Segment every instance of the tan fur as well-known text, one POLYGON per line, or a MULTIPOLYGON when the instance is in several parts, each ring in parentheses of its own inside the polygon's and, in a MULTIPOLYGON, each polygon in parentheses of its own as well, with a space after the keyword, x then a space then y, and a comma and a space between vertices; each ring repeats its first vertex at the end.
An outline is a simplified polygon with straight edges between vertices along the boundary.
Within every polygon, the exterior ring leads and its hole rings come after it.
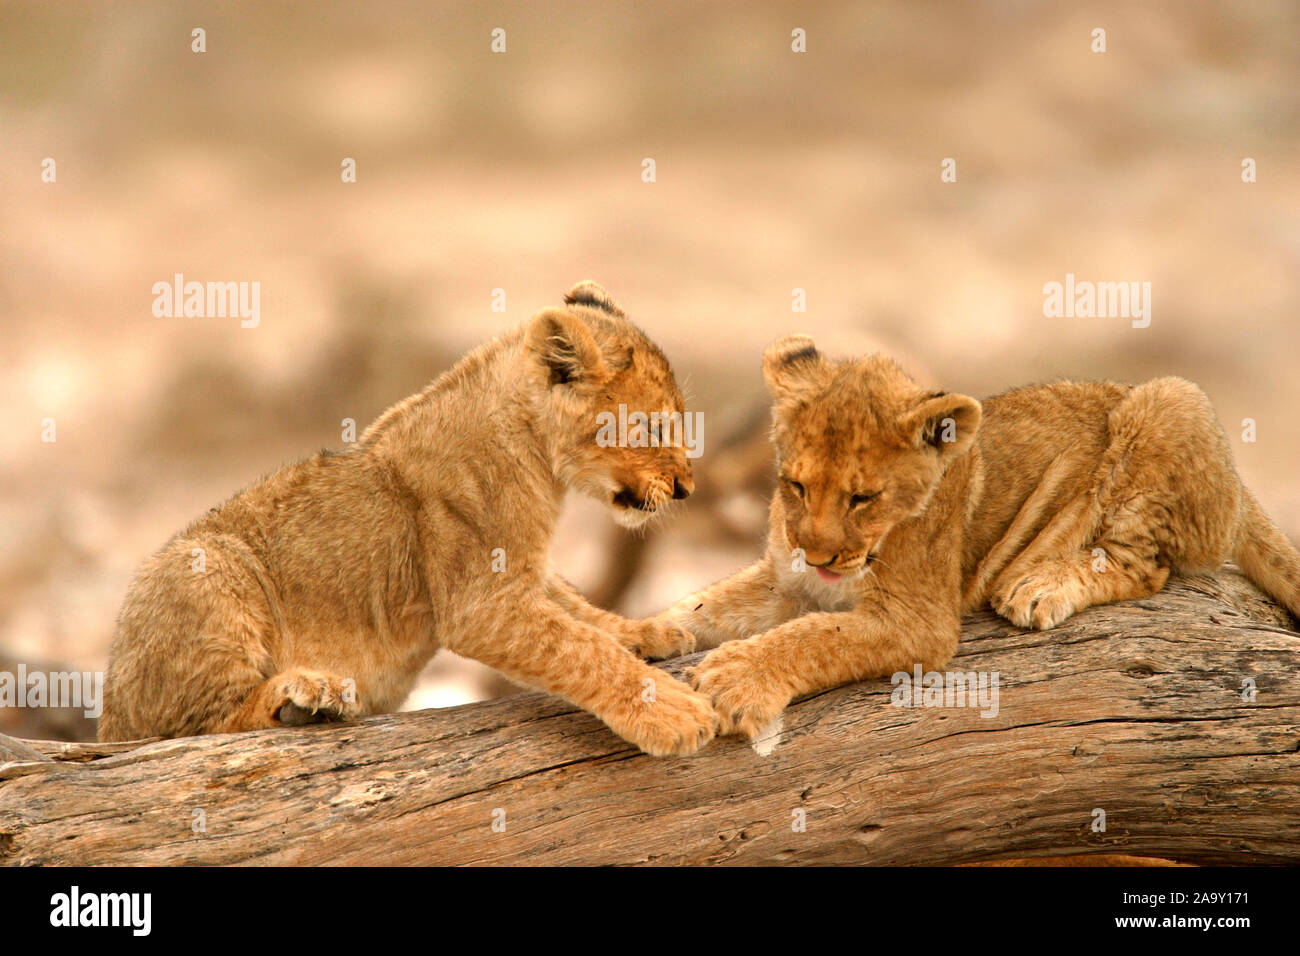
POLYGON ((422 392, 392 406, 346 454, 326 452, 265 478, 195 522, 145 563, 127 595, 113 643, 100 734, 101 740, 237 731, 392 711, 401 705, 426 662, 441 646, 486 663, 518 681, 556 693, 597 715, 619 734, 651 754, 690 754, 714 736, 716 719, 707 699, 628 652, 667 657, 693 649, 692 636, 665 621, 630 621, 589 605, 548 566, 548 546, 566 487, 579 489, 610 504, 622 524, 639 526, 665 502, 692 489, 689 461, 682 447, 600 447, 596 415, 606 410, 684 411, 668 360, 598 285, 587 282, 569 291, 566 308, 543 309, 529 324, 476 349, 422 392), (202 549, 206 570, 195 571, 195 549, 202 549))
POLYGON ((781 478, 771 506, 768 551, 757 564, 676 604, 663 617, 692 631, 701 647, 718 647, 694 670, 694 685, 712 697, 727 733, 758 734, 795 696, 857 680, 943 666, 956 650, 962 614, 988 605, 1020 627, 1050 628, 1090 605, 1148 596, 1161 588, 1171 572, 1206 572, 1234 556, 1253 580, 1300 618, 1300 554, 1261 511, 1236 474, 1228 443, 1203 392, 1182 378, 1160 378, 1138 385, 1063 382, 1020 389, 980 402, 966 396, 926 393, 887 358, 826 361, 805 336, 775 342, 765 354, 765 378, 774 397, 773 432, 781 478), (878 498, 853 504, 853 495, 879 492, 878 498), (802 571, 793 549, 804 549, 807 568, 802 571), (816 565, 843 575, 825 581, 816 565))

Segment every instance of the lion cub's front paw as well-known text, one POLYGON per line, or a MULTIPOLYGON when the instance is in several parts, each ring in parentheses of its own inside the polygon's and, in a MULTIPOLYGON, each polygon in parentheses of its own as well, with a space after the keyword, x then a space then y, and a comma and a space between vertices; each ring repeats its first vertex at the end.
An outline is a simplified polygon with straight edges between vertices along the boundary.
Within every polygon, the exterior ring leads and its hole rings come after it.
POLYGON ((695 651, 696 641, 691 633, 667 618, 659 617, 636 621, 629 621, 627 627, 620 636, 620 642, 636 655, 656 660, 680 656, 695 651))
POLYGON ((1082 588, 1077 576, 1062 569, 1048 566, 1034 570, 1011 582, 994 594, 991 604, 999 614, 1018 627, 1044 630, 1057 626, 1073 615, 1082 603, 1082 588))
POLYGON ((707 698, 665 673, 653 671, 654 677, 647 677, 630 700, 616 701, 602 716, 606 723, 622 737, 652 756, 690 755, 709 742, 717 732, 718 718, 707 698))
POLYGON ((360 711, 355 684, 338 677, 303 668, 295 668, 275 676, 273 688, 273 718, 283 725, 293 726, 341 720, 357 716, 360 711))
POLYGON ((710 698, 721 719, 721 734, 742 734, 753 740, 780 715, 792 697, 791 688, 785 681, 760 665, 755 649, 749 641, 739 640, 723 644, 707 655, 690 673, 693 685, 710 698))

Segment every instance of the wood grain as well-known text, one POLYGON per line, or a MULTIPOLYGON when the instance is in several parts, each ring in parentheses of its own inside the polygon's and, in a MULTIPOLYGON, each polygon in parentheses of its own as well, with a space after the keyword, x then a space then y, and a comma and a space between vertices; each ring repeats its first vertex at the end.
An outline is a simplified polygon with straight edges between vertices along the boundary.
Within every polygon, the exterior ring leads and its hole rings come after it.
MULTIPOLYGON (((1085 611, 1052 632, 1022 632, 989 613, 968 618, 959 654, 948 669, 998 672, 1001 698, 995 718, 964 708, 892 707, 889 681, 873 681, 823 692, 792 704, 773 752, 763 757, 748 742, 725 737, 690 759, 657 759, 641 755, 593 718, 556 699, 533 693, 462 707, 370 718, 356 723, 122 745, 23 743, 51 760, 0 755, 0 861, 10 864, 951 864, 1079 854, 1126 854, 1219 864, 1300 863, 1300 638, 1290 617, 1231 569, 1212 577, 1176 581, 1153 599, 1085 611), (1258 686, 1254 703, 1242 700, 1246 677, 1258 686), (1097 808, 1106 813, 1105 832, 1091 829, 1097 808), (195 832, 196 809, 202 811, 206 832, 195 832), (807 829, 794 828, 800 810, 807 829)), ((695 658, 669 663, 676 673, 695 658)))

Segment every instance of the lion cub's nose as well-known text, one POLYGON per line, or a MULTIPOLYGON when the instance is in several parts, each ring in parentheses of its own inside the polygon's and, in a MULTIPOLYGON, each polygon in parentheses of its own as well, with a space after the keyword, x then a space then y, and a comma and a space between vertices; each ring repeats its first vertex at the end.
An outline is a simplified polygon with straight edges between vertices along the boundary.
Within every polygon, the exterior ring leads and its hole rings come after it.
POLYGON ((808 565, 816 567, 825 567, 834 564, 839 555, 828 551, 820 551, 813 547, 804 547, 804 560, 808 565))
POLYGON ((693 491, 693 479, 687 478, 685 483, 680 479, 674 479, 673 498, 676 500, 686 499, 693 491))

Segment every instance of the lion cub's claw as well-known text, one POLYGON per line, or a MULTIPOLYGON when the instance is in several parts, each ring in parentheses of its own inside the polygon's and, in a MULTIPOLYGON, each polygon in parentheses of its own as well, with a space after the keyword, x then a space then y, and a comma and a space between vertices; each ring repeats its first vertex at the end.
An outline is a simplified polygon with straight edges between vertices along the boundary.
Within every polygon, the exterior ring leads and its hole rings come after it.
POLYGON ((683 756, 693 754, 713 739, 718 729, 718 718, 707 698, 665 673, 654 678, 653 687, 641 686, 633 702, 622 707, 614 715, 606 717, 606 722, 618 734, 651 756, 683 756))
POLYGON ((782 713, 792 697, 790 688, 756 664, 752 651, 743 640, 722 644, 688 672, 688 678, 697 689, 708 696, 720 718, 722 735, 740 734, 754 740, 782 713))
POLYGON ((356 697, 355 686, 345 683, 342 679, 302 668, 283 673, 277 680, 273 697, 278 701, 272 713, 276 721, 285 726, 301 726, 307 724, 338 721, 357 716, 360 710, 356 697))
POLYGON ((679 625, 665 618, 652 618, 640 621, 629 622, 629 627, 621 642, 634 654, 653 660, 667 659, 694 652, 697 640, 691 633, 679 625))
POLYGON ((1006 589, 994 596, 993 606, 999 614, 1018 627, 1044 630, 1056 627, 1075 613, 1078 584, 1071 580, 1062 580, 1061 576, 1049 570, 1031 572, 1010 583, 1006 589))

